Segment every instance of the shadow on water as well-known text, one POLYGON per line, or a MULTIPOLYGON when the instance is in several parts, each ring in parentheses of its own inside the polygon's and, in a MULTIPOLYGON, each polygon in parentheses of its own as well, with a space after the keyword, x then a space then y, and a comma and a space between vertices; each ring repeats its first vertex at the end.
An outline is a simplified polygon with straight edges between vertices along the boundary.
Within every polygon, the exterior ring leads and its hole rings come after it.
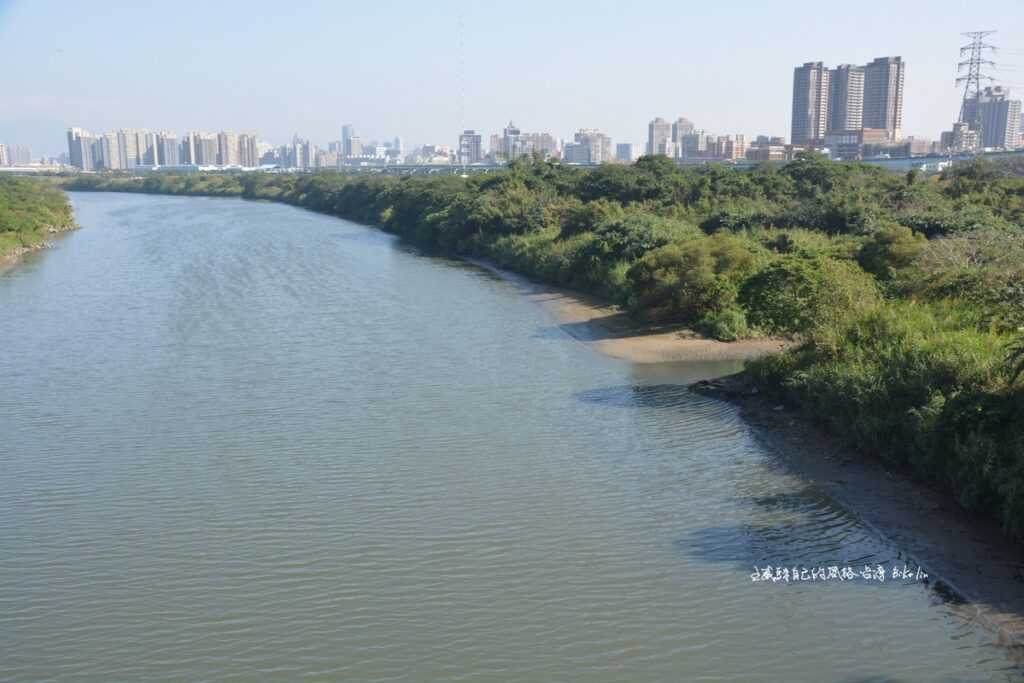
POLYGON ((691 392, 686 385, 676 384, 654 384, 650 385, 621 385, 605 387, 577 392, 573 396, 582 403, 613 407, 651 409, 678 408, 695 399, 696 395, 691 392))
MULTIPOLYGON (((824 492, 813 486, 807 486, 796 491, 740 498, 741 503, 757 511, 756 518, 764 522, 707 527, 690 531, 674 543, 678 551, 708 562, 724 564, 750 572, 754 566, 850 567, 857 573, 865 566, 882 565, 888 569, 905 564, 916 571, 916 563, 905 556, 901 551, 859 524, 857 518, 824 492)), ((944 590, 941 581, 924 580, 931 587, 938 602, 949 604, 963 604, 953 591, 944 590)), ((907 585, 907 580, 867 581, 854 581, 863 585, 907 585)))
POLYGON ((844 514, 843 510, 833 499, 823 492, 811 486, 807 486, 799 490, 746 498, 745 501, 768 512, 784 512, 811 515, 819 515, 823 509, 836 514, 844 514))
POLYGON ((674 543, 680 551, 709 562, 725 563, 740 569, 750 570, 754 565, 808 566, 848 564, 858 566, 868 563, 878 563, 887 560, 879 548, 858 538, 852 544, 848 535, 839 530, 835 533, 823 533, 819 521, 786 523, 775 525, 744 524, 700 528, 689 532, 674 543))
MULTIPOLYGON (((567 322, 551 327, 584 341, 595 341, 646 336, 671 332, 679 332, 682 336, 684 328, 679 325, 666 325, 642 324, 624 312, 620 312, 576 322, 567 322)), ((566 295, 555 292, 550 295, 560 299, 566 295)), ((543 296, 548 292, 533 292, 534 297, 543 296)), ((540 334, 549 333, 546 328, 540 328, 540 334)))

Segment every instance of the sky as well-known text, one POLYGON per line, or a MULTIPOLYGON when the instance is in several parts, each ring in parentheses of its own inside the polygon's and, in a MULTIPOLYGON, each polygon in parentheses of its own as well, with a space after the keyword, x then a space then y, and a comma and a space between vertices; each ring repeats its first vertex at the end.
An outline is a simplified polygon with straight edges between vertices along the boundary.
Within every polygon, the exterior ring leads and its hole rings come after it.
POLYGON ((600 128, 618 142, 644 142, 649 119, 686 117, 708 132, 789 135, 793 67, 806 62, 865 63, 878 56, 900 55, 907 61, 903 134, 935 139, 956 118, 962 93, 954 85, 963 31, 998 30, 989 41, 1001 48, 993 75, 1024 97, 1024 0, 907 0, 864 4, 783 0, 695 2, 574 0, 483 2, 436 0, 313 1, 210 1, 0 0, 0 143, 31 145, 34 157, 65 152, 67 127, 78 126, 96 132, 126 127, 158 130, 253 131, 271 142, 284 143, 296 133, 323 146, 340 137, 341 123, 352 123, 363 140, 403 137, 406 144, 455 144, 462 128, 472 128, 488 137, 512 121, 523 130, 568 138, 580 127, 600 128))

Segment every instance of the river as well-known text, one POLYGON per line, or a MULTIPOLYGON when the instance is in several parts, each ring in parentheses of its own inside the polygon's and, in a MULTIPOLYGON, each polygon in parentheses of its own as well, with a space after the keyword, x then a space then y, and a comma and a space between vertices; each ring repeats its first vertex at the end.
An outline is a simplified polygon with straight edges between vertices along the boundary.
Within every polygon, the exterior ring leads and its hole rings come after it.
POLYGON ((790 472, 733 407, 687 391, 685 384, 735 367, 692 364, 635 365, 602 357, 562 332, 553 319, 512 285, 473 265, 421 254, 374 229, 282 205, 221 199, 73 193, 79 229, 0 275, 0 681, 839 681, 962 681, 1021 680, 1008 651, 916 580, 752 581, 753 566, 903 566, 900 551, 790 472))

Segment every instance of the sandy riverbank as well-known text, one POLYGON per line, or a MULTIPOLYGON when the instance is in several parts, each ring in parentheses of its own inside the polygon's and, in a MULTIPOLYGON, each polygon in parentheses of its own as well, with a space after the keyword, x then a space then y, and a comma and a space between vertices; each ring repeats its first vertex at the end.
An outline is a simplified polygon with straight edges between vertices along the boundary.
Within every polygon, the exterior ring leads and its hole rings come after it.
POLYGON ((535 282, 523 276, 497 267, 483 260, 470 260, 473 264, 483 268, 516 285, 525 296, 547 310, 559 324, 559 328, 580 342, 607 356, 636 363, 655 363, 681 361, 739 361, 781 351, 791 344, 787 341, 778 339, 756 339, 726 342, 703 338, 683 326, 675 325, 646 325, 639 323, 618 307, 581 293, 535 282))

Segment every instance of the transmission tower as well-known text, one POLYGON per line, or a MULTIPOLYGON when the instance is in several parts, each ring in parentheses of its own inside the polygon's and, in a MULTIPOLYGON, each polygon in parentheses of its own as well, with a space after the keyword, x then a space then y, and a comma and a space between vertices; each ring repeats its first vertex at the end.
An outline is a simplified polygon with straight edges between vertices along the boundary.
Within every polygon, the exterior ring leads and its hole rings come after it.
POLYGON ((982 72, 983 67, 995 67, 995 62, 984 57, 988 51, 995 51, 996 47, 985 42, 986 37, 997 31, 964 32, 962 35, 971 39, 971 43, 960 48, 961 60, 958 64, 958 73, 962 74, 956 80, 956 86, 964 84, 964 93, 958 122, 969 124, 969 129, 977 132, 979 145, 983 145, 982 120, 980 102, 982 91, 981 81, 993 81, 994 78, 982 72))

